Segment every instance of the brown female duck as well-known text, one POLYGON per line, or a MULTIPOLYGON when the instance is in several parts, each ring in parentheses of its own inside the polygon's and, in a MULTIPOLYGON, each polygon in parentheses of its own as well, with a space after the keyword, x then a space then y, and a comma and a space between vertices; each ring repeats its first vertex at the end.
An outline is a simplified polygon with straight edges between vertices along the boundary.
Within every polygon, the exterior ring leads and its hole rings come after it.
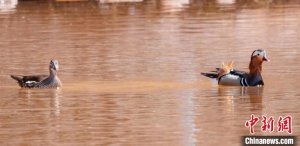
POLYGON ((62 86, 61 82, 57 75, 57 73, 59 69, 58 61, 56 60, 51 60, 49 66, 49 70, 50 74, 48 75, 41 75, 25 76, 15 75, 11 75, 11 77, 17 81, 20 87, 25 88, 57 88, 62 86))

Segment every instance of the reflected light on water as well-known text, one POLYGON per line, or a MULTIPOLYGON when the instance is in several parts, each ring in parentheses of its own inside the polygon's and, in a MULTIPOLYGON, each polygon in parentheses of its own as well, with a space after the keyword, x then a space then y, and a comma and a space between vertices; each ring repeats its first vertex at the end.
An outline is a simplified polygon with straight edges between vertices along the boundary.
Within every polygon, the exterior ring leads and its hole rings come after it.
POLYGON ((0 13, 11 12, 15 11, 16 6, 17 8, 18 0, 0 0, 0 13))
POLYGON ((230 4, 234 4, 236 0, 218 0, 216 1, 220 4, 226 4, 226 5, 230 4))
POLYGON ((165 11, 169 12, 173 12, 180 11, 188 4, 189 4, 189 0, 165 0, 161 1, 161 3, 162 7, 165 7, 165 11))
POLYGON ((99 0, 100 3, 119 3, 132 2, 141 2, 144 0, 99 0))

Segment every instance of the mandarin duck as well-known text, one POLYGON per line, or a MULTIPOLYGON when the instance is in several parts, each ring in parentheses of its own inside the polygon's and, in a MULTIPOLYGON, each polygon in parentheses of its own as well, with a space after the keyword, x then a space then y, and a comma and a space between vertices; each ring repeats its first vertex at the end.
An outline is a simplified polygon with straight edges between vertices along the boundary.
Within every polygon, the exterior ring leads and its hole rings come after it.
POLYGON ((15 79, 18 83, 20 87, 25 88, 57 88, 62 86, 61 82, 57 75, 58 69, 59 71, 59 65, 57 60, 51 60, 49 66, 49 70, 50 74, 48 75, 37 75, 27 76, 15 75, 11 75, 11 78, 15 79))
POLYGON ((266 51, 264 50, 259 49, 254 51, 253 51, 249 65, 249 72, 241 71, 233 69, 233 62, 230 63, 226 65, 223 63, 221 68, 216 68, 216 70, 211 72, 212 73, 200 73, 203 75, 210 78, 217 79, 219 85, 234 86, 260 86, 264 85, 263 79, 261 74, 262 70, 262 63, 265 61, 270 61, 267 57, 266 51))

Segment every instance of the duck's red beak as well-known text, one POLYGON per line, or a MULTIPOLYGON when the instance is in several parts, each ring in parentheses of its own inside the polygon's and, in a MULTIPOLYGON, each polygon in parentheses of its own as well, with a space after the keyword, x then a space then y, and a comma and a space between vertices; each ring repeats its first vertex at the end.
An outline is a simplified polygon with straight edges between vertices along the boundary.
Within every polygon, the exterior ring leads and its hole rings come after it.
POLYGON ((266 56, 263 56, 263 61, 270 62, 270 58, 269 60, 266 56))

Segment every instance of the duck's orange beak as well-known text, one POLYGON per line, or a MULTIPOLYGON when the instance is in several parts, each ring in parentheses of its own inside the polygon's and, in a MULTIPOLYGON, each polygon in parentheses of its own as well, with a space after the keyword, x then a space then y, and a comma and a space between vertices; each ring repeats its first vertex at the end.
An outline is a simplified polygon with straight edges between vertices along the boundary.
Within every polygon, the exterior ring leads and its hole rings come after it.
POLYGON ((263 61, 270 62, 270 58, 269 60, 266 56, 263 56, 263 61))

